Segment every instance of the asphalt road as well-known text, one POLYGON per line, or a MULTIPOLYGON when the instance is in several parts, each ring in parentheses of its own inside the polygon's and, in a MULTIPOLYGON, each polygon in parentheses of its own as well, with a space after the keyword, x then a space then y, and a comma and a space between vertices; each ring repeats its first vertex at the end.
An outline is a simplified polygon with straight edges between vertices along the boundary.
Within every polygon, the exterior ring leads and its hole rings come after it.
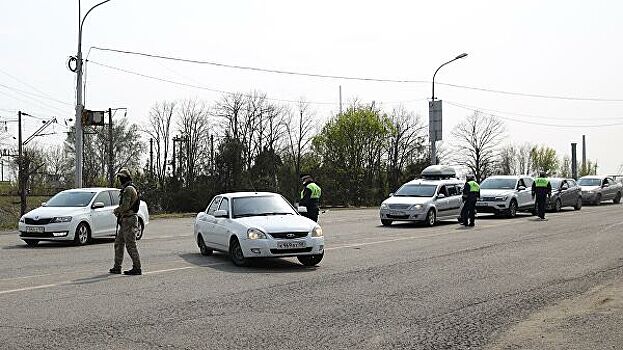
MULTIPOLYGON (((108 276, 114 250, 110 240, 83 247, 45 244, 30 249, 13 235, 0 235, 0 349, 150 349, 159 348, 186 349, 509 349, 540 348, 525 337, 511 336, 532 320, 549 319, 541 314, 585 297, 602 286, 623 282, 623 205, 605 205, 549 215, 549 221, 539 222, 528 216, 511 219, 481 218, 474 229, 460 228, 454 221, 431 228, 408 225, 380 226, 376 210, 332 211, 321 217, 327 243, 325 258, 317 268, 304 268, 294 258, 259 262, 248 268, 234 267, 225 255, 200 256, 192 237, 192 219, 153 220, 139 244, 144 267, 144 276, 108 276)), ((585 327, 608 328, 621 321, 620 313, 618 319, 606 318, 591 323, 562 325, 569 332, 584 332, 581 338, 594 348, 622 348, 623 336, 609 332, 592 332, 585 327)))

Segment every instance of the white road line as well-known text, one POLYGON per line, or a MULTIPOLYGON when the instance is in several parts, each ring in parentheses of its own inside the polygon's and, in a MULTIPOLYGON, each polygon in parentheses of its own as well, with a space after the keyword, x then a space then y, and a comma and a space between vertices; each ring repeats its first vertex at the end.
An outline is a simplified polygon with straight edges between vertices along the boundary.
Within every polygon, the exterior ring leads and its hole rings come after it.
POLYGON ((51 284, 35 286, 22 288, 9 290, 0 291, 0 295, 26 291, 55 287, 60 285, 63 283, 58 283, 56 284, 51 284))

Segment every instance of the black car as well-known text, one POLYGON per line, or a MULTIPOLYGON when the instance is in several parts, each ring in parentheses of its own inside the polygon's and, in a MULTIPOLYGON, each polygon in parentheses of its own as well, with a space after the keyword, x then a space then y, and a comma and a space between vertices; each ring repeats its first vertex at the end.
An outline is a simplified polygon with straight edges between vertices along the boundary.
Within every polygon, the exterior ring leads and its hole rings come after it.
POLYGON ((561 178, 549 178, 552 189, 550 200, 548 204, 548 209, 556 212, 560 211, 564 207, 572 207, 576 210, 580 210, 582 207, 582 194, 581 187, 573 179, 561 178))

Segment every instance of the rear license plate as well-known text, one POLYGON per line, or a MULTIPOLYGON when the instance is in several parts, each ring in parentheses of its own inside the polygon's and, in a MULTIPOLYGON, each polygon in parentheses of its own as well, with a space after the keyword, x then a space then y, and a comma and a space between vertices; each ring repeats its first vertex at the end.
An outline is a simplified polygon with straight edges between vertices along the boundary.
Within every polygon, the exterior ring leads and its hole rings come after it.
POLYGON ((305 241, 298 241, 294 242, 281 242, 277 243, 277 247, 280 249, 286 249, 301 248, 305 247, 306 244, 305 241))
POLYGON ((26 232, 37 233, 43 233, 44 231, 44 227, 36 226, 26 226, 26 232))

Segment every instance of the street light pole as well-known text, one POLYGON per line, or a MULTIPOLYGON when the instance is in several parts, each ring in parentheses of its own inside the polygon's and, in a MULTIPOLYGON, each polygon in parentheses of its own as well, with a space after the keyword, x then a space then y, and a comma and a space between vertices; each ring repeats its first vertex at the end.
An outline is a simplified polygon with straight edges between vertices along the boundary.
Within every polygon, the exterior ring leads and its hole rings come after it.
POLYGON ((78 2, 79 7, 78 30, 78 46, 76 58, 76 71, 77 76, 76 83, 75 132, 75 188, 82 188, 82 175, 83 153, 83 133, 82 126, 83 98, 82 94, 83 90, 82 83, 82 52, 81 48, 82 42, 82 35, 84 22, 91 11, 97 7, 112 0, 106 0, 99 3, 89 9, 83 18, 81 15, 81 3, 80 0, 78 2))
POLYGON ((468 53, 462 53, 451 60, 439 66, 434 73, 432 81, 432 96, 431 101, 429 104, 429 129, 431 165, 437 165, 437 157, 436 142, 442 139, 441 131, 442 121, 442 117, 441 100, 436 101, 435 92, 435 78, 437 73, 441 68, 450 63, 459 59, 466 57, 468 53))

